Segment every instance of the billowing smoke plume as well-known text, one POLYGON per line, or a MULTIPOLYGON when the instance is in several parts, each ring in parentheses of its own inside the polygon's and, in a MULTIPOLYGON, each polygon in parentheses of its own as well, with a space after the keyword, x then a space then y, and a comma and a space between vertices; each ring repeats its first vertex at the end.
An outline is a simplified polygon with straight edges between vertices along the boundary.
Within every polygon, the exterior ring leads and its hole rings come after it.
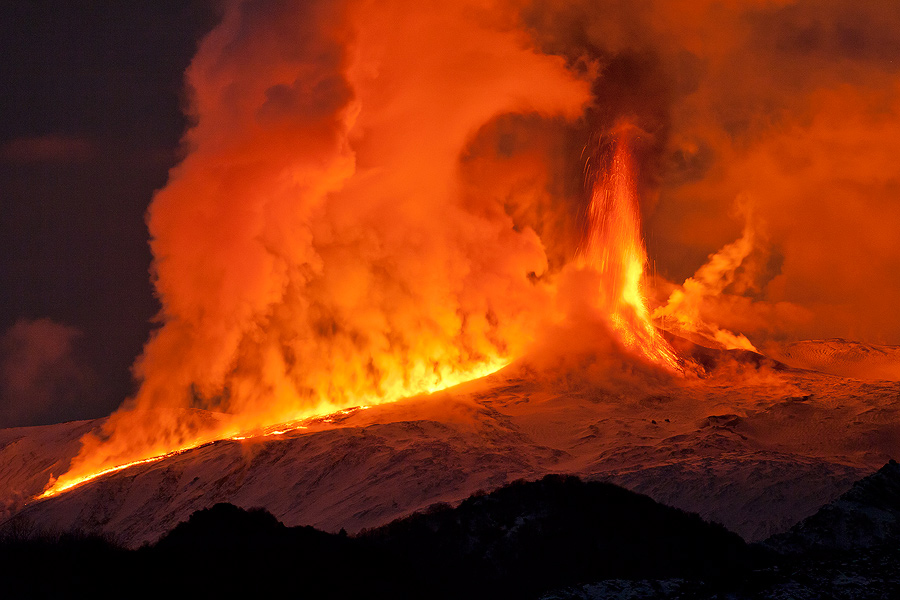
POLYGON ((460 159, 482 126, 501 114, 515 113, 559 120, 578 118, 590 95, 587 81, 568 70, 562 58, 535 51, 531 38, 515 26, 515 15, 480 2, 426 5, 416 2, 302 2, 272 0, 231 3, 221 24, 204 41, 187 74, 196 125, 186 134, 187 155, 148 209, 156 288, 163 306, 160 325, 135 369, 142 383, 138 396, 110 418, 103 438, 88 438, 74 469, 87 471, 175 449, 210 434, 208 418, 194 417, 188 409, 200 407, 234 414, 226 427, 243 428, 298 418, 339 407, 382 401, 432 389, 504 364, 526 344, 548 290, 540 281, 548 267, 543 245, 532 227, 518 227, 504 209, 504 190, 493 197, 479 195, 478 184, 493 176, 460 178, 460 159))
MULTIPOLYGON (((207 435, 432 389, 495 367, 519 354, 550 307, 574 304, 557 296, 557 275, 573 257, 584 232, 594 174, 589 159, 600 139, 625 120, 644 133, 632 156, 648 252, 661 280, 695 282, 658 314, 750 343, 808 335, 847 335, 900 343, 898 263, 900 116, 900 13, 892 0, 855 3, 842 0, 646 1, 471 0, 462 2, 233 0, 221 24, 204 40, 187 74, 194 125, 185 137, 185 158, 148 210, 156 287, 163 306, 159 327, 136 366, 141 392, 110 420, 102 438, 88 438, 73 473, 173 449, 207 435), (736 197, 754 197, 754 223, 765 223, 766 237, 744 230, 729 214, 736 197), (190 411, 196 406, 229 413, 214 424, 190 411)), ((676 284, 660 285, 666 297, 676 284)))

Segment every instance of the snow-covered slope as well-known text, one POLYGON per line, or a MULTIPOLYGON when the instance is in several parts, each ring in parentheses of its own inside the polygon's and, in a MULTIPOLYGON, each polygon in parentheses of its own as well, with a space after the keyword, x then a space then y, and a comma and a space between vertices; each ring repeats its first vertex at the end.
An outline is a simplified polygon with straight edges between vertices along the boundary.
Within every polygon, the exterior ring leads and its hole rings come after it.
POLYGON ((807 340, 776 345, 766 349, 767 353, 774 358, 793 367, 814 370, 835 375, 866 380, 900 380, 900 346, 879 345, 848 341, 838 338, 825 340, 807 340))
MULTIPOLYGON (((16 516, 46 529, 83 529, 107 533, 132 546, 153 540, 195 511, 225 501, 247 508, 264 507, 287 525, 308 524, 331 531, 373 527, 436 502, 457 502, 478 489, 490 489, 517 478, 537 478, 547 473, 572 473, 594 479, 605 479, 721 523, 752 541, 789 528, 847 490, 853 482, 879 468, 900 448, 900 383, 851 380, 808 371, 796 371, 749 353, 684 348, 709 370, 704 376, 675 377, 632 364, 589 357, 513 365, 495 375, 444 392, 359 411, 275 438, 218 442, 154 463, 137 466, 105 477, 54 498, 30 503, 16 516)), ((0 480, 9 488, 36 494, 50 471, 70 458, 77 433, 97 424, 85 423, 32 429, 44 453, 31 474, 8 441, 0 452, 0 480)))
POLYGON ((79 441, 84 434, 100 426, 102 420, 78 421, 47 426, 0 429, 0 521, 4 520, 21 509, 30 498, 41 492, 51 476, 60 474, 66 470, 70 460, 76 455, 81 445, 79 441))

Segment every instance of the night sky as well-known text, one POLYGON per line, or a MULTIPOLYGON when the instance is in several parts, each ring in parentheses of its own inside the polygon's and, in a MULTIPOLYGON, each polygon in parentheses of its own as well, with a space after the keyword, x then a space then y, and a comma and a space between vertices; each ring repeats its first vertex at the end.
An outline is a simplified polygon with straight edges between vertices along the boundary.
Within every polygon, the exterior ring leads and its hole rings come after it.
POLYGON ((4 56, 0 92, 0 333, 1 369, 0 426, 45 423, 106 415, 133 389, 129 367, 140 352, 158 308, 149 277, 150 254, 144 214, 154 191, 165 184, 168 169, 175 164, 185 123, 183 73, 202 35, 216 23, 216 13, 210 2, 181 0, 78 2, 58 1, 3 2, 0 6, 0 55, 4 56))

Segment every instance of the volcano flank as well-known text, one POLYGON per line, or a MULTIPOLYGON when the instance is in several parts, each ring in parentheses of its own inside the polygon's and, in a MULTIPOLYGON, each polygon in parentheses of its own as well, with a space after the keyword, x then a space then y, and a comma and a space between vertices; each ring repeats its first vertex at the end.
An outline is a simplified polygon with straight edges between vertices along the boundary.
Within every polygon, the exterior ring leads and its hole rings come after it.
POLYGON ((897 448, 900 382, 845 379, 817 372, 794 369, 752 352, 712 350, 670 337, 682 353, 703 367, 695 376, 683 378, 627 359, 576 351, 522 360, 493 375, 438 393, 336 415, 279 436, 219 441, 164 459, 107 475, 50 499, 30 502, 51 472, 64 467, 76 451, 79 434, 102 425, 100 421, 2 431, 2 478, 7 515, 47 530, 76 530, 107 534, 130 548, 154 541, 193 512, 219 502, 266 509, 287 525, 311 525, 328 531, 369 529, 438 502, 456 503, 477 490, 490 490, 515 479, 534 479, 548 473, 567 473, 612 482, 720 523, 752 542, 783 531, 847 490, 855 480, 880 468, 897 448))
MULTIPOLYGON (((178 572, 192 596, 257 596, 279 570, 289 593, 318 597, 628 599, 900 598, 900 470, 900 355, 899 286, 900 14, 893 0, 596 1, 492 0, 190 0, 197 13, 165 3, 124 3, 120 13, 75 7, 54 17, 56 41, 17 48, 18 79, 36 82, 0 113, 15 122, 56 81, 41 68, 64 58, 76 74, 95 67, 111 98, 133 95, 131 80, 163 63, 144 57, 175 53, 158 33, 176 27, 182 54, 147 85, 182 101, 167 149, 141 117, 109 112, 86 80, 72 86, 98 105, 91 114, 8 124, 0 144, 0 197, 20 200, 0 216, 24 249, 0 253, 0 274, 15 284, 0 339, 0 564, 14 564, 14 593, 29 594, 27 564, 71 578, 72 588, 35 573, 44 596, 83 595, 106 564, 127 584, 153 573, 178 572), (80 229, 97 216, 85 201, 155 160, 144 192, 122 190, 103 201, 136 195, 140 273, 151 275, 139 337, 146 340, 127 375, 108 372, 137 350, 110 341, 125 323, 107 314, 129 289, 111 271, 121 214, 104 215, 103 241, 74 245, 47 228, 70 220, 47 198, 68 192, 67 176, 82 182, 70 193, 80 229), (129 38, 141 60, 109 62, 129 38), (95 304, 84 291, 92 277, 107 299, 95 304), (114 131, 135 120, 128 145, 114 131), (91 24, 69 35, 70 16, 91 24)), ((45 8, 16 3, 6 34, 16 33, 24 14, 35 32, 42 29, 45 8)), ((61 112, 88 109, 61 89, 61 112)), ((168 594, 157 575, 146 595, 168 594)))

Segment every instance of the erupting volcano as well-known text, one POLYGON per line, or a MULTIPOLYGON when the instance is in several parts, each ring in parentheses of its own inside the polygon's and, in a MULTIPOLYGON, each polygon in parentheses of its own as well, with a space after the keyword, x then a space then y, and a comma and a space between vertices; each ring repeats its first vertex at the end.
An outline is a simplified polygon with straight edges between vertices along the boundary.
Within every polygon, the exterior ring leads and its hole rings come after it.
MULTIPOLYGON (((596 307, 627 351, 676 373, 683 371, 674 351, 652 323, 642 286, 647 257, 641 237, 638 198, 633 174, 634 166, 629 147, 635 127, 620 125, 609 134, 612 148, 609 164, 600 169, 590 195, 583 246, 578 252, 578 266, 600 275, 596 307)), ((251 428, 242 422, 241 415, 221 416, 213 423, 198 423, 190 412, 174 416, 174 425, 167 424, 172 417, 159 414, 155 406, 125 413, 115 426, 151 432, 144 445, 130 437, 118 454, 109 454, 105 440, 77 457, 70 472, 52 480, 39 497, 50 497, 93 479, 134 465, 161 460, 220 439, 246 440, 255 437, 277 435, 306 426, 304 422, 327 415, 321 408, 304 409, 296 408, 275 414, 270 421, 252 422, 251 428)), ((494 355, 475 360, 473 366, 462 369, 436 361, 425 370, 413 365, 412 375, 404 372, 403 381, 386 388, 382 382, 399 379, 387 372, 368 396, 352 395, 345 390, 337 391, 344 400, 328 399, 316 405, 341 409, 348 404, 378 404, 424 393, 432 393, 493 373, 518 357, 494 355)), ((441 355, 455 355, 458 349, 439 349, 441 355)), ((111 428, 109 436, 122 435, 111 428)))
MULTIPOLYGON (((896 287, 900 134, 900 14, 890 2, 750 1, 733 3, 476 0, 425 4, 411 0, 227 0, 172 75, 183 73, 184 125, 166 155, 141 138, 142 158, 120 158, 99 136, 41 131, 0 144, 0 164, 13 189, 42 198, 63 163, 73 172, 114 156, 116 177, 160 155, 169 157, 140 200, 146 224, 138 244, 158 304, 152 326, 141 324, 132 384, 100 411, 86 407, 98 376, 81 353, 110 339, 70 325, 50 309, 20 310, 0 337, 0 514, 12 529, 27 521, 49 531, 81 530, 112 536, 128 548, 154 542, 193 513, 220 502, 264 508, 285 524, 356 533, 441 503, 457 504, 474 492, 557 474, 611 482, 723 524, 750 542, 785 532, 895 457, 900 443, 900 288, 896 287), (54 405, 57 395, 77 421, 27 419, 54 405)), ((539 489, 558 491, 576 484, 550 478, 539 489)), ((91 306, 92 319, 101 320, 110 307, 91 306)))

